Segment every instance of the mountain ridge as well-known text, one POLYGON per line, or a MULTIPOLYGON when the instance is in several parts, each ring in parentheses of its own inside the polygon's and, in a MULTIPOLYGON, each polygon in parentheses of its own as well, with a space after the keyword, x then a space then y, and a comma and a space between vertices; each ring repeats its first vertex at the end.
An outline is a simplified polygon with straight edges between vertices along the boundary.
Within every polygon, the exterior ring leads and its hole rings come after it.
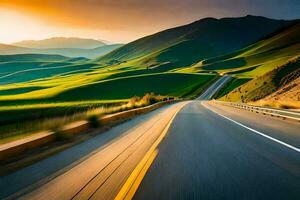
MULTIPOLYGON (((123 46, 107 54, 96 59, 96 61, 109 64, 113 61, 120 62, 129 61, 149 56, 151 54, 157 53, 156 57, 150 58, 153 60, 158 60, 158 57, 163 58, 160 62, 166 62, 175 63, 174 66, 177 67, 180 65, 190 64, 203 59, 228 53, 251 44, 266 36, 291 24, 295 23, 296 20, 276 20, 258 16, 249 16, 235 18, 223 18, 219 19, 213 18, 204 18, 189 24, 169 29, 141 38, 123 46), (188 60, 188 56, 192 55, 194 59, 184 63, 178 63, 172 58, 185 54, 184 59, 188 60), (187 50, 194 50, 186 55, 186 49, 178 47, 179 51, 172 49, 174 45, 181 43, 185 45, 187 50), (200 55, 198 52, 207 53, 207 56, 200 55), (168 56, 163 55, 166 51, 170 52, 168 56), (190 41, 190 45, 187 45, 186 41, 190 41), (208 49, 210 51, 204 51, 204 49, 208 49)), ((142 64, 149 63, 149 59, 142 62, 142 64)))
POLYGON ((99 40, 82 38, 74 37, 51 37, 53 38, 49 38, 40 40, 25 40, 18 42, 13 43, 10 45, 28 48, 44 49, 61 48, 71 48, 90 49, 95 48, 106 45, 107 44, 99 40))

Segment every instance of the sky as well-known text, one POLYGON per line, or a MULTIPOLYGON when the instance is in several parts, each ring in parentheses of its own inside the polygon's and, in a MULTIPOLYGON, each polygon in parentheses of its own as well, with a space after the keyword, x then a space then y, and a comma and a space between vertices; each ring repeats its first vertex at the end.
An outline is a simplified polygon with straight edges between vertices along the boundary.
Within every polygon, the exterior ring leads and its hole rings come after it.
POLYGON ((279 19, 296 19, 300 18, 300 0, 0 0, 0 43, 10 43, 22 40, 32 40, 43 39, 51 37, 74 37, 91 38, 105 40, 117 43, 126 43, 147 35, 169 28, 185 24, 207 17, 215 17, 215 18, 244 16, 248 14, 264 16, 279 19))

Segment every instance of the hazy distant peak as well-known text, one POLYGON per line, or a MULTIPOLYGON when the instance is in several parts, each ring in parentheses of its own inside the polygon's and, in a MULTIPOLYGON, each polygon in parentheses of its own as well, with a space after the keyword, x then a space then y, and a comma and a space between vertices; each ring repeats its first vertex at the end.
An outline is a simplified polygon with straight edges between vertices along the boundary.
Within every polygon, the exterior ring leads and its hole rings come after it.
POLYGON ((106 45, 103 41, 101 41, 93 39, 89 39, 73 37, 52 37, 54 38, 50 38, 41 40, 26 40, 14 43, 11 45, 20 46, 18 47, 35 48, 46 49, 53 48, 71 48, 90 49, 95 48, 106 45))

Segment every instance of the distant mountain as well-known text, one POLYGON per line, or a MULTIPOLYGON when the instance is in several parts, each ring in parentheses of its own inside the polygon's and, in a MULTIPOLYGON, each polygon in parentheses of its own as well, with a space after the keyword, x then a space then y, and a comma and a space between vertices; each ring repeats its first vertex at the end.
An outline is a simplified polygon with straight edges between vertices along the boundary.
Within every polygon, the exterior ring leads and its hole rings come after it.
POLYGON ((31 49, 20 47, 19 47, 11 45, 1 44, 0 42, 0 55, 9 55, 23 53, 29 53, 29 50, 31 49))
POLYGON ((71 48, 88 49, 97 48, 106 45, 104 42, 98 40, 90 39, 86 39, 73 37, 69 38, 63 37, 55 37, 51 38, 42 40, 27 40, 11 44, 11 45, 16 46, 30 48, 46 49, 55 48, 71 48))
POLYGON ((220 19, 206 18, 187 25, 170 29, 139 39, 113 51, 110 53, 98 58, 97 61, 110 64, 113 63, 122 63, 134 60, 141 66, 152 68, 163 65, 168 65, 168 68, 173 68, 191 65, 202 60, 228 53, 246 46, 259 40, 274 32, 295 23, 295 21, 289 21, 269 19, 264 17, 252 16, 244 16, 246 17, 234 18, 224 18, 220 19))
POLYGON ((29 48, 14 46, 10 45, 0 44, 0 55, 4 55, 25 54, 54 54, 54 55, 58 54, 63 56, 72 57, 84 57, 92 59, 110 52, 111 51, 118 48, 122 46, 121 44, 104 45, 104 46, 99 47, 91 49, 68 48, 60 48, 54 49, 56 48, 48 49, 41 49, 29 48))
POLYGON ((43 49, 39 52, 42 52, 48 54, 58 54, 70 57, 78 57, 95 58, 99 56, 104 55, 122 46, 122 44, 114 44, 110 45, 106 45, 99 47, 91 49, 86 49, 70 48, 66 48, 48 49, 43 49))

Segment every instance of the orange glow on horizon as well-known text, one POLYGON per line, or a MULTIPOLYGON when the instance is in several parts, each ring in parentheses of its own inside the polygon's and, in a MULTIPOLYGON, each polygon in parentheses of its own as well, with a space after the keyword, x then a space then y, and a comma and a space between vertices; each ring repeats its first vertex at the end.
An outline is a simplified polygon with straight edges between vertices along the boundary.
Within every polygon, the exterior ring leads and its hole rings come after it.
MULTIPOLYGON (((10 8, 6 8, 0 7, 0 43, 8 44, 24 40, 37 40, 44 39, 52 37, 72 37, 91 38, 96 39, 109 40, 119 42, 126 42, 132 38, 123 37, 123 40, 120 40, 119 35, 120 32, 112 32, 108 30, 101 30, 89 29, 85 27, 75 26, 71 24, 64 25, 64 23, 56 24, 56 25, 52 22, 47 22, 47 20, 38 17, 33 14, 29 14, 21 10, 13 10, 10 8)), ((123 36, 128 33, 124 32, 123 36)))
POLYGON ((82 37, 100 39, 116 42, 126 43, 144 36, 170 28, 193 22, 202 18, 209 17, 221 18, 224 17, 237 17, 244 16, 248 14, 264 16, 277 19, 295 19, 299 18, 299 13, 296 5, 283 1, 279 4, 275 4, 268 1, 253 0, 253 2, 245 1, 233 1, 236 3, 229 3, 223 0, 153 0, 149 1, 135 0, 120 0, 116 1, 110 0, 0 0, 0 31, 5 30, 7 33, 1 33, 0 38, 0 42, 7 42, 22 40, 51 37, 55 36, 68 37, 82 37))

